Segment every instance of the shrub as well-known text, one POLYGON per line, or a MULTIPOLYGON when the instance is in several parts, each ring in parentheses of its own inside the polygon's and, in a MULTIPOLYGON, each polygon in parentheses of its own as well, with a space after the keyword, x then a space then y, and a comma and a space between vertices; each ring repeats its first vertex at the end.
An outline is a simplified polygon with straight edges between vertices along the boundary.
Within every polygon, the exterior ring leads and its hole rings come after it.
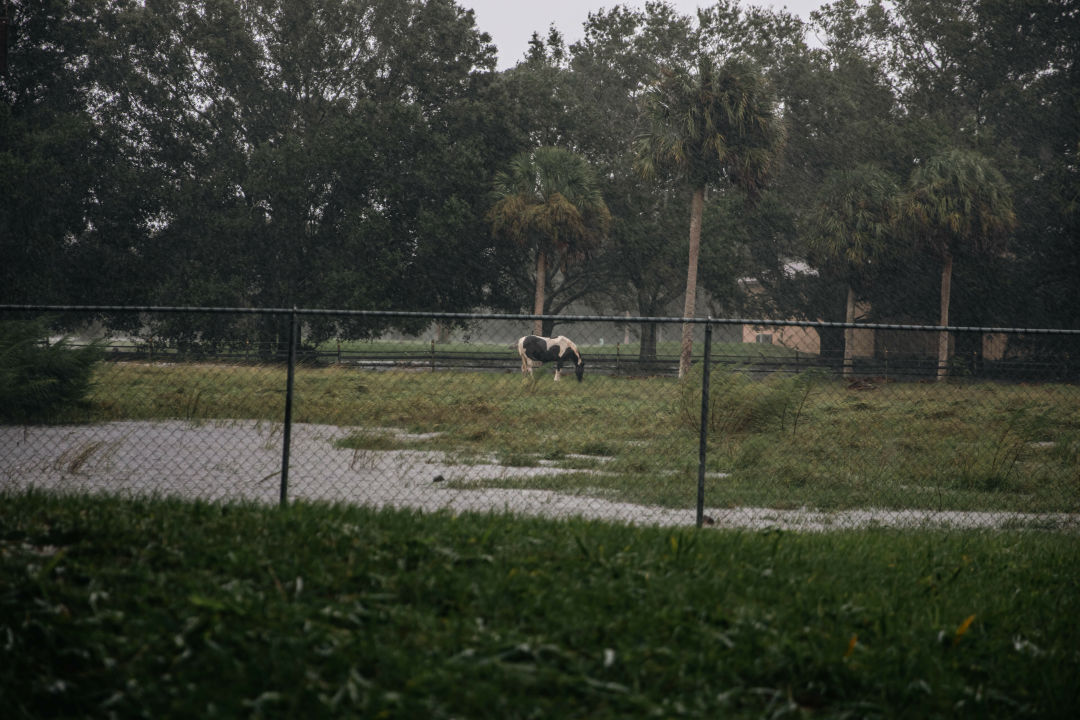
POLYGON ((95 345, 74 348, 66 338, 51 344, 47 340, 47 326, 42 320, 29 321, 10 321, 0 323, 0 421, 9 422, 40 421, 54 419, 61 410, 82 404, 90 388, 90 380, 94 365, 101 358, 101 348, 95 345))

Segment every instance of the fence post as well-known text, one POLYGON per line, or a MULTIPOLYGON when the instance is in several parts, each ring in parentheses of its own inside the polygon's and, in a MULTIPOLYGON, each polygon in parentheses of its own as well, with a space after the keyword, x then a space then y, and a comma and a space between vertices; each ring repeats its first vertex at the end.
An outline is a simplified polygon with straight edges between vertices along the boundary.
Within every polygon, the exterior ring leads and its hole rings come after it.
POLYGON ((280 494, 280 506, 284 507, 287 503, 288 480, 291 437, 292 409, 296 354, 298 337, 297 317, 295 311, 289 314, 289 343, 285 408, 281 475, 280 494))
POLYGON ((701 419, 699 442, 699 458, 698 479, 696 524, 699 529, 703 526, 704 518, 705 479, 707 448, 709 397, 709 384, 711 365, 711 349, 712 329, 710 321, 705 324, 705 340, 702 383, 701 419))

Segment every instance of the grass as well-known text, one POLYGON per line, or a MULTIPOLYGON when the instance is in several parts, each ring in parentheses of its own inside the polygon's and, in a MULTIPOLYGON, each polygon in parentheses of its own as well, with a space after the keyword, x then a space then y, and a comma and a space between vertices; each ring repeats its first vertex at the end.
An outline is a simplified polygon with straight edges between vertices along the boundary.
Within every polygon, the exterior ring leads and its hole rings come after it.
POLYGON ((1075 717, 1080 704, 1080 625, 1080 541, 1075 536, 1037 533, 951 534, 872 531, 803 534, 678 530, 481 515, 456 516, 297 503, 287 509, 31 493, 0 496, 0 692, 7 718, 107 716, 130 717, 592 717, 1075 717))
MULTIPOLYGON (((1075 386, 974 383, 862 383, 852 388, 839 379, 806 373, 754 379, 718 365, 711 384, 707 500, 711 507, 755 506, 834 509, 870 508, 1080 513, 1080 404, 1075 386)), ((553 467, 553 472, 524 477, 454 480, 462 488, 486 485, 548 489, 671 507, 692 507, 696 497, 701 379, 587 376, 585 383, 551 381, 549 369, 524 382, 517 373, 363 371, 335 366, 297 370, 294 421, 361 427, 342 447, 373 453, 404 448, 439 450, 463 465, 500 462, 508 466, 553 467)), ((88 408, 75 410, 63 420, 86 422, 129 419, 183 418, 197 423, 212 419, 281 420, 284 405, 285 373, 281 367, 115 363, 103 365, 96 374, 88 408)))
MULTIPOLYGON (((434 342, 430 339, 393 341, 344 341, 328 340, 315 347, 321 353, 334 353, 339 352, 358 355, 372 354, 409 356, 414 355, 427 356, 433 352, 441 354, 466 353, 504 355, 512 362, 518 358, 518 354, 512 343, 434 342)), ((714 357, 745 358, 795 358, 799 352, 781 345, 734 342, 714 342, 711 351, 714 357)), ((580 350, 587 355, 619 355, 625 358, 637 358, 640 352, 640 343, 636 341, 628 343, 615 343, 599 344, 577 343, 580 350)), ((656 356, 660 358, 678 358, 680 354, 680 341, 667 341, 656 343, 656 356)), ((695 347, 696 357, 700 356, 703 350, 701 345, 695 347)))

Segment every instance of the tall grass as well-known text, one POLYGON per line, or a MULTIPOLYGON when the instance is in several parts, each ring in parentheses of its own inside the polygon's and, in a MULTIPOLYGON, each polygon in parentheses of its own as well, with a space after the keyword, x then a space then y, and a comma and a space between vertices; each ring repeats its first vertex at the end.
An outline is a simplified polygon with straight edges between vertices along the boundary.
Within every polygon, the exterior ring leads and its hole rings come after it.
POLYGON ((1034 533, 951 534, 874 531, 804 534, 672 530, 498 516, 430 514, 302 504, 281 508, 32 494, 0 495, 0 692, 6 718, 75 717, 495 717, 1002 717, 1073 718, 1080 707, 1080 630, 1074 619, 1080 611, 1080 545, 1075 537, 1034 533))

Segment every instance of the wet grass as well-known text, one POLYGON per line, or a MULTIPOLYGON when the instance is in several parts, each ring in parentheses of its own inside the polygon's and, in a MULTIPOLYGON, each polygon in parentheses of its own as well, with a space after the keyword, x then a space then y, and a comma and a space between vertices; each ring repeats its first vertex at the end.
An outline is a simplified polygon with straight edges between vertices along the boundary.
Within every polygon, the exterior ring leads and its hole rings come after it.
POLYGON ((446 515, 305 504, 277 508, 29 493, 0 495, 0 691, 6 717, 285 717, 490 718, 759 717, 1075 717, 1080 705, 1080 625, 1080 541, 1070 534, 865 531, 805 534, 645 528, 581 521, 548 521, 503 515, 446 515))
MULTIPOLYGON (((810 374, 752 378, 718 365, 711 384, 707 501, 712 507, 747 506, 836 509, 865 507, 1040 512, 1080 512, 1080 391, 1075 386, 974 383, 888 383, 878 380, 851 385, 839 379, 810 374)), ((543 467, 578 471, 460 482, 466 486, 491 485, 602 493, 604 497, 675 507, 692 507, 696 494, 701 379, 587 376, 585 382, 552 382, 549 369, 524 382, 517 373, 363 371, 337 366, 326 368, 301 367, 296 374, 294 421, 358 427, 342 447, 373 452, 419 448, 443 451, 463 465, 495 462, 514 467, 543 467)), ((285 400, 285 371, 278 366, 105 364, 97 373, 89 407, 64 419, 88 422, 118 419, 281 419, 285 400)))
MULTIPOLYGON (((518 361, 519 356, 512 343, 484 343, 457 341, 440 343, 427 339, 393 341, 351 341, 339 342, 332 340, 319 344, 316 349, 323 353, 334 353, 338 352, 354 354, 424 356, 432 353, 468 353, 505 355, 510 362, 518 361)), ((712 353, 714 357, 754 358, 758 357, 777 358, 795 357, 797 352, 782 345, 735 342, 713 342, 712 353)), ((633 341, 626 343, 615 343, 599 344, 577 343, 580 350, 588 354, 617 354, 629 358, 637 358, 640 352, 640 343, 633 341)), ((654 352, 658 358, 679 358, 681 343, 677 341, 658 342, 654 352)), ((703 345, 694 347, 699 356, 703 351, 703 345)))

